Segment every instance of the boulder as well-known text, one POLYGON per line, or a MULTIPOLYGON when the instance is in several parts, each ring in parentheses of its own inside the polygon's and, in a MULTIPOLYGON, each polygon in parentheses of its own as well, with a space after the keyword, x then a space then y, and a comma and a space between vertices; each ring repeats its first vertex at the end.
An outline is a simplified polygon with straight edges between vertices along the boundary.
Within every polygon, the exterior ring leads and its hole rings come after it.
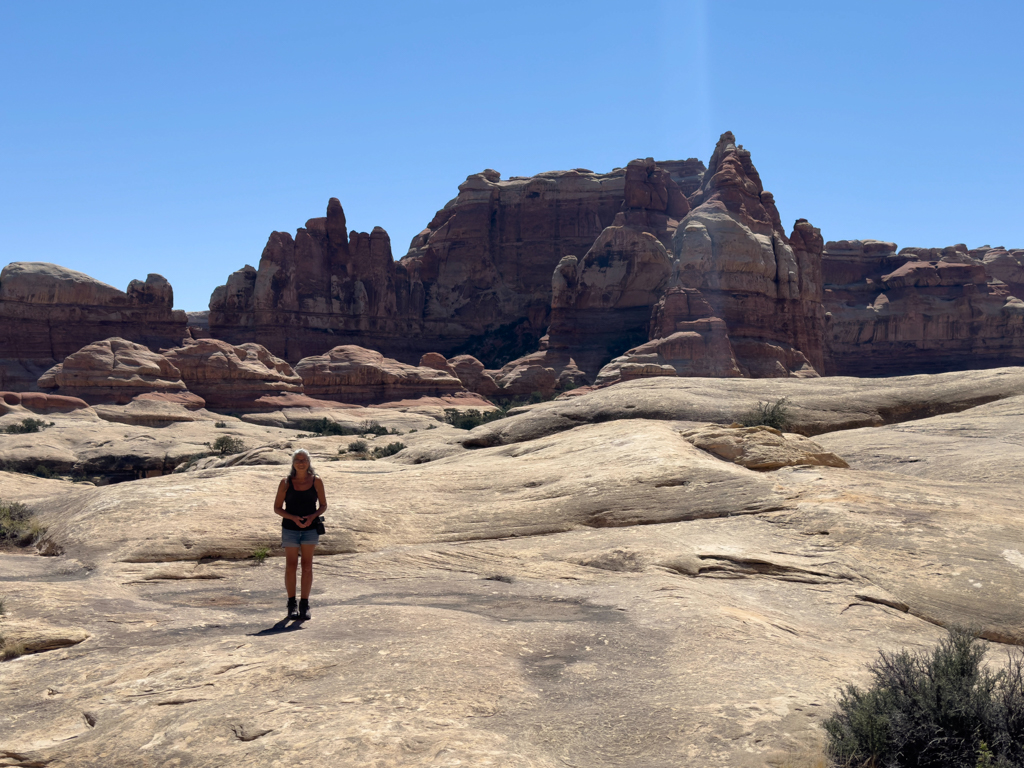
POLYGON ((181 377, 190 391, 204 399, 209 407, 225 410, 249 410, 263 408, 256 402, 263 396, 293 393, 302 394, 302 380, 286 362, 270 354, 263 346, 253 343, 234 345, 215 339, 186 340, 185 345, 164 351, 164 356, 180 371, 181 377))
POLYGON ((422 396, 451 395, 465 390, 459 378, 446 370, 409 365, 384 357, 381 353, 353 345, 344 345, 333 348, 325 354, 302 359, 295 367, 296 374, 301 378, 305 393, 311 397, 354 404, 380 403, 422 396))
POLYGON ((733 427, 708 426, 682 432, 682 437, 693 445, 724 460, 756 471, 772 471, 789 466, 822 466, 848 468, 847 462, 837 455, 822 448, 818 443, 796 434, 785 434, 769 426, 733 427))
POLYGON ((447 360, 447 364, 451 367, 466 389, 487 397, 497 393, 498 387, 492 375, 486 371, 484 365, 472 355, 458 355, 447 360))
POLYGON ((146 346, 115 337, 87 345, 48 370, 38 381, 38 388, 81 399, 92 405, 103 404, 127 404, 138 395, 157 394, 174 396, 177 401, 190 404, 194 409, 205 406, 202 399, 188 392, 177 368, 164 356, 153 352, 146 346))

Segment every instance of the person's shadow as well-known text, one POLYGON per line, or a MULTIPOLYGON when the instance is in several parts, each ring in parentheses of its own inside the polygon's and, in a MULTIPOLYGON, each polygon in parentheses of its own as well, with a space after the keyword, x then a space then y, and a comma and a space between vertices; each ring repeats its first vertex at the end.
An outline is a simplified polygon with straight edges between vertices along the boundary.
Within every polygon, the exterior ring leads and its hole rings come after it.
POLYGON ((260 637, 273 635, 300 630, 304 622, 300 619, 294 620, 290 625, 289 623, 291 620, 286 617, 272 626, 253 633, 248 633, 248 636, 260 637))

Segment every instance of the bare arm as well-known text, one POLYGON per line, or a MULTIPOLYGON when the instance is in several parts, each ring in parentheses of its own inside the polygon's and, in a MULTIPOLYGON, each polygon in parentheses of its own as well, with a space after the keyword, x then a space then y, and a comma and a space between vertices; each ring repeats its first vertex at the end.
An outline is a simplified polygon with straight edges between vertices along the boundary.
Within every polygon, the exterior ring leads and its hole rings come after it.
POLYGON ((318 475, 314 480, 314 486, 317 490, 318 504, 317 516, 323 515, 328 507, 325 496, 325 491, 323 483, 318 475))

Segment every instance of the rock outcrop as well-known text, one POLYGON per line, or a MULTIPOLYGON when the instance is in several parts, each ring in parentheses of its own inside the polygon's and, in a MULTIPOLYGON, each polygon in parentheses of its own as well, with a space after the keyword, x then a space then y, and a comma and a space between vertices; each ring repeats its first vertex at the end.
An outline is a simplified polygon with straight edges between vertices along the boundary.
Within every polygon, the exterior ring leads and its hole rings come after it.
MULTIPOLYGON (((0 744, 9 764, 61 766, 166 764, 270 768, 282 762, 362 766, 688 766, 736 768, 827 764, 825 754, 799 761, 777 752, 819 735, 844 685, 869 680, 865 665, 884 651, 932 648, 951 624, 976 627, 987 668, 997 671, 1024 638, 1020 599, 1024 524, 1019 508, 1024 413, 1020 369, 885 382, 835 378, 636 381, 582 395, 561 418, 571 428, 469 451, 457 445, 456 429, 424 417, 397 422, 406 450, 372 463, 340 454, 350 437, 314 437, 225 417, 226 428, 202 412, 156 430, 79 414, 55 415, 45 435, 3 436, 0 454, 59 450, 83 471, 147 462, 156 472, 226 433, 245 443, 245 453, 202 459, 204 469, 99 487, 0 471, 0 499, 27 504, 44 534, 36 546, 50 556, 0 555, 5 614, 0 620, 6 655, 0 692, 0 744), (806 464, 770 469, 788 461, 800 439, 763 430, 728 430, 740 443, 683 420, 720 403, 723 384, 750 401, 790 394, 795 402, 839 408, 817 420, 835 427, 849 422, 849 408, 904 406, 923 415, 943 397, 946 405, 1001 396, 998 402, 894 426, 848 429, 816 438, 811 459, 834 451, 850 468, 806 464), (267 507, 296 447, 309 447, 333 508, 317 551, 310 623, 284 622, 279 519, 267 507), (699 403, 684 388, 701 386, 699 403), (260 568, 253 552, 271 553, 260 568)), ((514 433, 524 423, 553 403, 501 420, 514 433)))
POLYGON ((800 218, 787 238, 771 193, 765 191, 748 152, 727 132, 721 136, 700 186, 688 199, 693 208, 680 222, 670 222, 672 252, 671 273, 650 316, 649 341, 621 353, 597 374, 599 383, 613 383, 622 379, 671 375, 775 377, 818 376, 824 367, 821 255, 823 242, 818 230, 800 218))
POLYGON ((353 345, 343 345, 334 348, 325 354, 303 358, 295 367, 295 373, 301 378, 305 393, 311 397, 354 404, 379 403, 427 396, 431 397, 453 395, 466 390, 456 373, 432 367, 408 365, 386 357, 378 352, 353 345))
POLYGON ((172 400, 190 404, 197 409, 205 406, 202 398, 189 393, 177 368, 164 356, 153 352, 146 346, 115 337, 92 343, 70 355, 41 376, 37 384, 40 389, 82 399, 91 405, 106 404, 127 404, 138 395, 149 394, 170 395, 172 400))
POLYGON ((827 242, 824 253, 827 373, 841 375, 886 376, 997 367, 1024 361, 1024 271, 1021 267, 1024 252, 985 248, 972 251, 962 244, 939 249, 907 248, 897 251, 894 243, 868 240, 827 242))
POLYGON ((155 349, 179 345, 185 334, 186 314, 173 308, 173 293, 170 284, 160 275, 150 274, 145 281, 133 280, 125 293, 82 273, 53 264, 36 262, 13 262, 0 270, 0 389, 34 390, 37 379, 49 368, 90 343, 112 337, 120 337, 155 349))
POLYGON ((163 351, 164 356, 178 370, 189 391, 203 398, 209 407, 225 410, 245 410, 281 407, 275 404, 261 404, 261 398, 303 392, 302 380, 286 362, 270 354, 263 346, 253 343, 234 345, 215 339, 186 340, 186 345, 163 351))
POLYGON ((22 407, 35 414, 64 413, 82 409, 86 409, 90 406, 85 401, 75 397, 47 394, 35 392, 22 392, 0 391, 0 416, 7 414, 14 407, 22 407))
MULTIPOLYGON (((257 269, 248 266, 233 274, 211 297, 209 325, 212 336, 234 342, 255 341, 293 363, 306 356, 320 354, 342 342, 376 349, 386 355, 411 364, 428 352, 476 354, 487 365, 499 365, 520 353, 534 350, 549 324, 551 272, 564 256, 585 254, 624 206, 628 169, 620 168, 603 175, 582 168, 503 180, 493 169, 469 176, 458 193, 413 240, 402 261, 392 262, 388 234, 378 227, 371 234, 348 233, 340 202, 332 198, 325 218, 312 219, 295 235, 272 233, 257 269)), ((630 188, 630 202, 682 214, 686 195, 700 183, 704 166, 697 160, 663 162, 651 182, 645 177, 630 188)))
POLYGON ((623 208, 579 260, 571 254, 560 260, 552 275, 552 305, 548 347, 566 351, 589 377, 593 378, 609 359, 648 336, 651 311, 669 285, 673 270, 673 261, 670 251, 672 234, 679 222, 690 211, 685 197, 669 173, 649 159, 631 161, 626 168, 623 208))

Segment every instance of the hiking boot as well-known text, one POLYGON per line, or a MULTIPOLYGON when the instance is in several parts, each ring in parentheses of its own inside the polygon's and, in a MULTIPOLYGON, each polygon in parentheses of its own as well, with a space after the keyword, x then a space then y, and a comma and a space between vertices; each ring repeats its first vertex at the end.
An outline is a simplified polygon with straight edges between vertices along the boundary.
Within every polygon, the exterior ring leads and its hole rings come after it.
POLYGON ((310 620, 311 616, 308 599, 302 599, 299 604, 298 613, 298 618, 303 621, 310 620))
POLYGON ((287 620, 295 620, 299 618, 299 613, 297 601, 295 597, 289 597, 287 604, 287 620))

